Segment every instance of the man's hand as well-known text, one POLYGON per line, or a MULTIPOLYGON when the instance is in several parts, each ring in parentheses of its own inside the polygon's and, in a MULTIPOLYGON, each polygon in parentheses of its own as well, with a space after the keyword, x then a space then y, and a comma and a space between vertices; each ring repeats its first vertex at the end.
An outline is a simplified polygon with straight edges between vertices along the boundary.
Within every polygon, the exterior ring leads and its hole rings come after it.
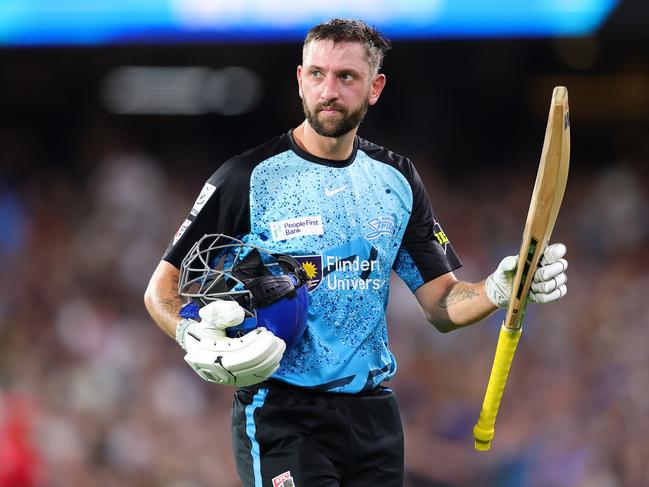
POLYGON ((257 329, 239 338, 227 338, 225 331, 228 327, 237 325, 242 322, 245 316, 243 308, 233 301, 214 301, 200 309, 201 322, 186 319, 180 322, 176 331, 176 340, 186 350, 185 361, 205 380, 235 387, 252 385, 270 377, 277 369, 286 347, 285 342, 263 327, 257 329))
MULTIPOLYGON (((567 294, 567 276, 565 272, 568 267, 567 261, 563 258, 567 250, 564 244, 558 244, 548 245, 541 260, 541 266, 536 270, 529 295, 529 300, 538 303, 548 303, 558 300, 567 294)), ((503 308, 508 306, 512 290, 512 285, 517 265, 517 256, 507 256, 500 263, 496 271, 487 278, 485 282, 486 293, 492 303, 498 307, 503 308)))

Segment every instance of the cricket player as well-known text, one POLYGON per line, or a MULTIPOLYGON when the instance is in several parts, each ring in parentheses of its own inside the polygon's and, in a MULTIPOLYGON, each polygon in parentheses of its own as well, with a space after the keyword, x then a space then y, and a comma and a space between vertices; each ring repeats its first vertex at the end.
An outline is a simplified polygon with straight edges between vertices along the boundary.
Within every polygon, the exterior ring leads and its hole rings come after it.
MULTIPOLYGON (((297 68, 297 86, 306 119, 294 129, 225 162, 209 178, 155 270, 145 295, 145 305, 156 323, 187 351, 186 360, 205 373, 200 376, 235 388, 232 415, 232 440, 238 473, 245 487, 393 487, 403 485, 403 435, 395 393, 384 385, 395 373, 397 366, 389 347, 385 316, 391 271, 395 271, 412 290, 428 321, 443 333, 477 322, 508 304, 517 257, 505 257, 493 274, 479 283, 460 282, 452 272, 462 265, 433 210, 413 163, 407 158, 356 135, 368 107, 377 103, 387 82, 380 66, 391 42, 363 21, 334 19, 311 28, 304 41, 302 63, 297 68), (290 255, 299 262, 309 278, 307 327, 299 340, 290 347, 264 328, 241 339, 227 337, 225 330, 243 321, 242 307, 232 300, 214 301, 200 309, 201 320, 178 318, 185 302, 178 292, 180 264, 195 243, 206 234, 225 234, 274 252, 290 255)), ((548 245, 529 298, 541 304, 566 296, 565 245, 548 245)))

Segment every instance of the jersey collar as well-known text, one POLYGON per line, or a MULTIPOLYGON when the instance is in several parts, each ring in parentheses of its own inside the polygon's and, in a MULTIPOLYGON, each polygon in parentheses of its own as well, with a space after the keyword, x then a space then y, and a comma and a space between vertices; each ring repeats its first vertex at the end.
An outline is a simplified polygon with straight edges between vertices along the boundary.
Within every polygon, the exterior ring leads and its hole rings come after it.
POLYGON ((317 164, 333 167, 346 167, 352 164, 356 156, 359 144, 359 137, 355 135, 352 152, 346 160, 332 160, 319 157, 312 154, 304 150, 298 145, 293 136, 293 130, 290 130, 286 135, 288 139, 290 148, 299 156, 302 158, 317 164))

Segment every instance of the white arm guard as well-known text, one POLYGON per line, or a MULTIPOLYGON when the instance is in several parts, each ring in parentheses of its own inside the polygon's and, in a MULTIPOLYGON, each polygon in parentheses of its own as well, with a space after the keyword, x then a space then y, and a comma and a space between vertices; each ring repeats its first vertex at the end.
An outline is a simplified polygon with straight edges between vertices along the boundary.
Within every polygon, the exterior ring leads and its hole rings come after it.
MULTIPOLYGON (((567 250, 564 244, 547 245, 541 261, 541 265, 535 272, 529 295, 530 301, 538 303, 548 303, 558 300, 567 294, 567 276, 565 271, 568 267, 568 263, 563 257, 567 250)), ((488 277, 485 282, 485 290, 488 297, 494 305, 503 308, 508 306, 517 265, 517 256, 507 256, 499 264, 495 272, 488 277)))
POLYGON ((213 301, 199 310, 202 321, 182 320, 177 327, 177 341, 186 350, 185 361, 205 380, 235 387, 252 385, 270 377, 277 369, 286 347, 285 342, 263 327, 255 330, 239 338, 228 338, 225 333, 226 328, 242 323, 244 316, 243 309, 234 301, 213 301))

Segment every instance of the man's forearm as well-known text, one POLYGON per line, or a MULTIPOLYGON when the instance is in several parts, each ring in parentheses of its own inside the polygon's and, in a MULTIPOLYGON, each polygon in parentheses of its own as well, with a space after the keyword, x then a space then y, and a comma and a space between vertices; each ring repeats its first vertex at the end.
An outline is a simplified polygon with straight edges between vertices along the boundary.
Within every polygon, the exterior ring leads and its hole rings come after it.
POLYGON ((484 281, 477 283, 470 283, 461 281, 457 281, 450 286, 442 296, 437 305, 438 309, 434 310, 428 317, 431 322, 441 331, 446 332, 481 321, 497 309, 488 298, 485 292, 484 281))
POLYGON ((144 296, 145 305, 149 313, 155 322, 166 334, 175 339, 176 326, 179 320, 179 313, 184 304, 184 299, 178 294, 177 290, 179 273, 177 269, 167 262, 162 261, 155 271, 150 281, 144 296))

